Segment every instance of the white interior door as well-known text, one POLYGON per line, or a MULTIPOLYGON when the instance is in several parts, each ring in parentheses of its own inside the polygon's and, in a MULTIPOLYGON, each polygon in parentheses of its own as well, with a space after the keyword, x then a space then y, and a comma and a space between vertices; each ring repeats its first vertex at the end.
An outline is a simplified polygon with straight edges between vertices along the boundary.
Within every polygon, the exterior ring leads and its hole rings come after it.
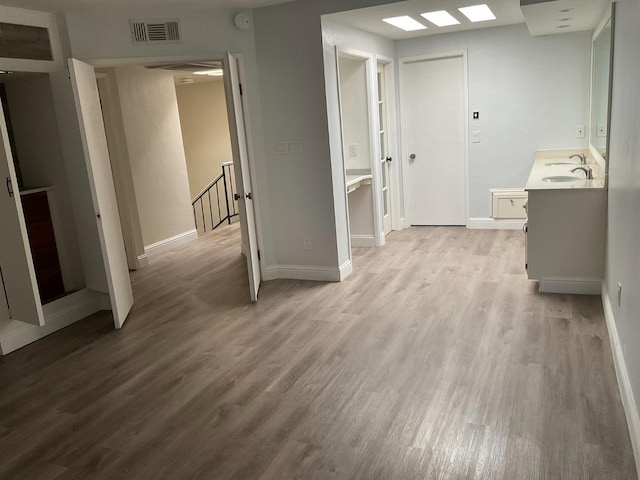
POLYGON ((225 79, 227 95, 227 100, 230 104, 229 113, 232 138, 238 140, 232 142, 236 175, 236 181, 239 198, 240 218, 243 230, 246 234, 248 244, 246 254, 249 278, 250 295, 251 301, 257 301, 261 278, 253 198, 248 157, 248 152, 243 104, 243 95, 241 89, 240 72, 237 58, 228 53, 226 59, 228 75, 225 75, 225 79))
POLYGON ((466 115, 465 101, 464 56, 453 57, 416 61, 403 64, 403 103, 408 154, 409 216, 412 225, 466 225, 465 125, 466 115))
POLYGON ((85 157, 106 274, 115 327, 121 329, 133 304, 133 297, 118 210, 110 161, 98 91, 94 68, 90 65, 75 59, 69 59, 69 66, 85 157))
POLYGON ((40 326, 44 325, 44 319, 23 212, 3 111, 0 104, 0 163, 0 177, 2 185, 0 187, 0 319, 13 319, 40 326))
POLYGON ((392 228, 392 224, 390 178, 390 163, 392 160, 389 154, 389 136, 387 124, 387 114, 385 70, 384 64, 377 64, 377 95, 378 107, 379 129, 379 148, 382 177, 381 181, 382 195, 383 226, 385 235, 391 232, 392 228))

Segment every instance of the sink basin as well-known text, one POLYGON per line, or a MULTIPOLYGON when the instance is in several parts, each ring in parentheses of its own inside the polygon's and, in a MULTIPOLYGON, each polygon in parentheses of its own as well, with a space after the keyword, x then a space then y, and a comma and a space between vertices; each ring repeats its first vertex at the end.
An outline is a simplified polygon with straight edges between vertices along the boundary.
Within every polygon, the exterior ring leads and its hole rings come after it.
POLYGON ((559 166, 575 166, 579 165, 577 163, 569 162, 549 162, 551 163, 546 163, 545 165, 550 167, 559 166))
POLYGON ((548 183, 569 182, 571 182, 581 180, 581 178, 573 176, 548 176, 550 177, 546 177, 542 178, 542 181, 548 183))

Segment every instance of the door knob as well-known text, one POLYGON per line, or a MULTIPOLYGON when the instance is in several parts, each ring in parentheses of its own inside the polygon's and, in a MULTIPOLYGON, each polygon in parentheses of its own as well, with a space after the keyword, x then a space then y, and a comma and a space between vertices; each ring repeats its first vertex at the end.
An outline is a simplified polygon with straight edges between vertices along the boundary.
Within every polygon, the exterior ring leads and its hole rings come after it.
POLYGON ((251 192, 249 192, 245 195, 246 197, 246 198, 251 200, 252 199, 252 195, 251 192))
POLYGON ((412 160, 415 160, 416 156, 416 155, 412 153, 409 158, 412 160))
POLYGON ((392 157, 388 156, 390 157, 386 157, 386 161, 389 162, 393 161, 392 160, 392 157))

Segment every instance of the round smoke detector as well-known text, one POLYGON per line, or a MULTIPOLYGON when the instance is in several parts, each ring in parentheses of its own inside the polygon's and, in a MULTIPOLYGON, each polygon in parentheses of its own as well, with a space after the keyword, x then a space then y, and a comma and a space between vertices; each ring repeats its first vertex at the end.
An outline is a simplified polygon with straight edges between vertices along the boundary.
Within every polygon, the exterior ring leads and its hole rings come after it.
POLYGON ((234 22, 237 28, 241 30, 247 30, 250 28, 251 24, 251 18, 249 14, 242 12, 236 14, 234 18, 234 22))

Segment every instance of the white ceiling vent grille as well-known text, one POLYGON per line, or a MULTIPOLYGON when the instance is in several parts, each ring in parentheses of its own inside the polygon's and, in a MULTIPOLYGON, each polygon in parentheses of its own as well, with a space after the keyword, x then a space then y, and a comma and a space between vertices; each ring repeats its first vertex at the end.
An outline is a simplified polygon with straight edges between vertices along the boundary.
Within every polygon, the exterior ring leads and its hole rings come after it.
POLYGON ((161 20, 130 20, 130 26, 133 44, 173 43, 180 43, 179 21, 176 19, 163 19, 161 20))

